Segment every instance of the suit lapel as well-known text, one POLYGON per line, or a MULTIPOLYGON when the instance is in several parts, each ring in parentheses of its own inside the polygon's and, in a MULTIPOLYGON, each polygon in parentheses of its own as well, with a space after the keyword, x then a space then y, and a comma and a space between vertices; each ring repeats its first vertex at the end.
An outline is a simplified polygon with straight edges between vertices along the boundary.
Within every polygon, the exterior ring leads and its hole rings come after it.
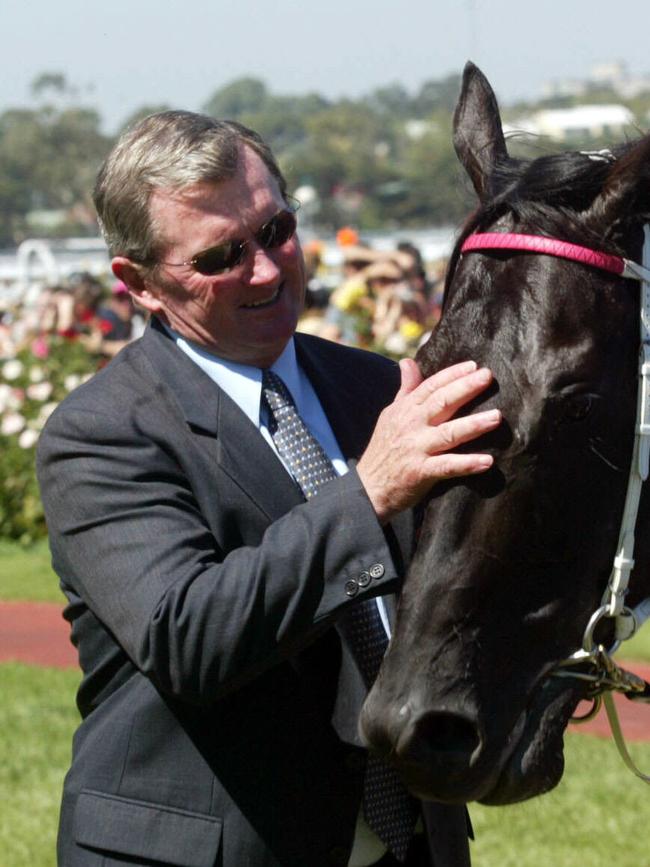
POLYGON ((275 453, 252 422, 224 392, 219 389, 218 420, 218 457, 221 467, 262 509, 271 521, 278 519, 293 507, 305 501, 298 485, 288 473, 275 453))
POLYGON ((303 501, 303 495, 256 427, 227 394, 181 350, 154 319, 143 337, 146 356, 151 362, 156 376, 170 389, 190 428, 199 435, 209 435, 216 439, 218 464, 266 515, 272 522, 303 501))
MULTIPOLYGON (((396 370, 392 391, 384 373, 383 382, 370 383, 365 365, 351 368, 349 356, 343 357, 333 344, 307 339, 304 335, 296 334, 296 347, 299 362, 307 374, 316 391, 345 458, 350 462, 356 462, 361 456, 371 437, 379 410, 393 398, 399 383, 399 375, 396 370)), ((398 571, 403 575, 412 554, 414 539, 413 513, 409 510, 398 514, 386 529, 386 534, 398 571)), ((391 623, 394 618, 394 606, 391 601, 388 612, 391 623)))
MULTIPOLYGON (((196 433, 216 437, 218 464, 266 515, 273 522, 304 500, 302 493, 256 427, 230 398, 178 347, 154 318, 142 339, 146 358, 150 361, 155 376, 170 389, 188 424, 196 433)), ((348 355, 342 353, 337 345, 296 334, 296 347, 298 360, 316 391, 345 459, 355 461, 361 456, 373 431, 378 408, 377 392, 369 387, 366 369, 351 369, 348 355)), ((409 512, 399 516, 391 523, 403 557, 411 554, 412 522, 409 512)))
POLYGON ((343 362, 335 344, 307 341, 298 333, 295 340, 298 360, 315 390, 346 460, 357 460, 363 453, 374 427, 375 419, 374 408, 368 398, 368 380, 361 378, 343 362))

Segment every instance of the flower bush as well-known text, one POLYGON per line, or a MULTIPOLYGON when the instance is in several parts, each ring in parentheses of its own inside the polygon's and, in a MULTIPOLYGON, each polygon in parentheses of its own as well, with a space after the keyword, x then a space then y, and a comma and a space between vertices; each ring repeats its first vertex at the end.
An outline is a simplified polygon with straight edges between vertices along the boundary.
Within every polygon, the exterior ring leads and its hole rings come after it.
POLYGON ((47 533, 35 473, 35 449, 39 435, 48 417, 67 393, 92 376, 99 362, 80 342, 57 335, 37 336, 29 346, 0 359, 0 538, 15 539, 27 544, 47 533))

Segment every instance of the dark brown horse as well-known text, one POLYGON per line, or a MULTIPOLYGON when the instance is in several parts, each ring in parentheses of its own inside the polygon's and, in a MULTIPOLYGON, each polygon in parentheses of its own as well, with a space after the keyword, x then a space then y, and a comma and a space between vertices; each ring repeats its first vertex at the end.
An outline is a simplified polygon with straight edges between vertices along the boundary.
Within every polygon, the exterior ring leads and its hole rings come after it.
MULTIPOLYGON (((411 789, 425 798, 449 802, 509 803, 533 796, 556 786, 563 772, 562 740, 564 729, 586 687, 579 679, 553 677, 561 663, 582 645, 586 624, 601 602, 616 551, 634 442, 639 344, 639 283, 583 262, 526 251, 486 249, 460 254, 462 243, 474 234, 493 232, 551 238, 640 262, 644 225, 650 214, 650 136, 607 152, 558 154, 524 162, 508 157, 495 96, 480 71, 468 63, 455 119, 454 146, 479 196, 480 206, 465 226, 450 263, 442 319, 417 359, 425 375, 469 357, 493 370, 496 386, 475 406, 501 408, 505 423, 481 444, 497 458, 490 473, 439 485, 425 504, 418 548, 403 590, 394 635, 377 682, 366 703, 360 725, 369 745, 394 763, 411 789)), ((647 496, 641 503, 629 605, 650 594, 650 540, 647 496)), ((597 640, 612 641, 606 624, 597 640)))

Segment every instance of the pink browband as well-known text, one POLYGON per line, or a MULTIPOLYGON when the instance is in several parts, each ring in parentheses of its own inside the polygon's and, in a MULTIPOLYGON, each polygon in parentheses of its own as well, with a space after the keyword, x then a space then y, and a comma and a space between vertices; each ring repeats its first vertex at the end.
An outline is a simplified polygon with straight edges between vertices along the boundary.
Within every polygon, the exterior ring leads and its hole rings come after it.
POLYGON ((461 248, 462 253, 481 250, 498 249, 506 249, 516 251, 538 253, 576 261, 591 266, 622 276, 626 270, 626 261, 621 257, 596 251, 589 248, 547 237, 513 233, 490 232, 470 235, 464 242, 461 248))

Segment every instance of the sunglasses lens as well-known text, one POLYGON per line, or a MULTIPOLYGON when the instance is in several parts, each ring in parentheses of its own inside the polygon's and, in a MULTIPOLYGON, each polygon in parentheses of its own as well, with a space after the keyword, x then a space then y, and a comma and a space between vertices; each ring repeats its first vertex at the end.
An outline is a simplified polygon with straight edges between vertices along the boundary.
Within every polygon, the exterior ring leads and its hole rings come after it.
POLYGON ((241 259, 244 251, 244 243, 230 242, 209 249, 197 255, 193 261, 194 268, 200 273, 207 276, 211 276, 230 269, 237 265, 241 259))
MULTIPOLYGON (((245 241, 231 241, 208 249, 200 253, 192 259, 192 264, 196 271, 207 276, 213 276, 233 268, 241 262, 247 245, 245 241)), ((286 243, 296 233, 297 223, 295 215, 292 211, 287 210, 280 212, 261 228, 257 236, 257 242, 266 249, 279 247, 286 243)))
POLYGON ((259 243, 266 248, 272 248, 281 246, 293 237, 296 231, 297 225, 297 221, 294 213, 290 211, 282 211, 269 221, 260 231, 258 238, 259 243))

